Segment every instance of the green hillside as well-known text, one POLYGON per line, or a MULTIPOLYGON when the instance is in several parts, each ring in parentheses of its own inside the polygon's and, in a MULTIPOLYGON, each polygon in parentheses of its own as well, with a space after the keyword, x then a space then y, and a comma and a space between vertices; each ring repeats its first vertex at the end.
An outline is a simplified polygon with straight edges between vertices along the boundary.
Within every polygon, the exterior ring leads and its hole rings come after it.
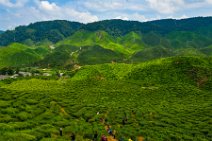
POLYGON ((70 79, 77 80, 85 80, 89 79, 106 80, 120 80, 124 79, 127 75, 127 74, 136 66, 132 64, 116 63, 112 63, 108 64, 92 65, 87 65, 82 67, 81 69, 74 73, 76 74, 70 79))
POLYGON ((89 47, 84 47, 80 52, 78 56, 78 60, 80 64, 84 65, 89 64, 95 64, 108 63, 113 61, 116 62, 122 62, 124 57, 124 54, 118 53, 120 52, 115 52, 111 50, 103 48, 99 46, 95 46, 91 47, 87 46, 89 47))
POLYGON ((45 48, 31 48, 22 44, 16 43, 14 43, 6 47, 0 48, 0 68, 7 67, 23 67, 27 65, 34 65, 32 64, 42 59, 48 52, 49 51, 45 48))
POLYGON ((51 68, 58 67, 65 67, 71 65, 75 63, 74 60, 75 60, 73 56, 72 58, 72 52, 78 51, 77 50, 78 48, 73 46, 65 45, 66 46, 61 46, 57 48, 51 49, 50 53, 49 53, 41 60, 34 65, 37 65, 41 67, 53 67, 51 68))
MULTIPOLYGON (((189 83, 187 84, 201 87, 199 84, 202 79, 206 79, 203 86, 209 86, 212 82, 211 78, 212 74, 211 75, 212 69, 212 58, 204 57, 171 57, 169 58, 165 58, 148 61, 144 63, 140 64, 121 64, 117 63, 113 64, 91 65, 83 67, 74 75, 72 79, 77 80, 92 79, 109 80, 119 80, 128 81, 132 80, 144 85, 167 84, 189 83)), ((209 88, 211 87, 206 87, 209 88)))
POLYGON ((110 125, 113 130, 116 130, 116 139, 124 138, 125 141, 131 137, 134 141, 137 137, 144 137, 144 139, 150 141, 155 140, 159 141, 170 140, 192 140, 209 141, 212 137, 211 119, 212 113, 211 97, 212 79, 212 59, 207 57, 174 57, 172 58, 160 59, 138 64, 121 64, 117 63, 113 64, 87 65, 78 70, 76 70, 74 76, 69 79, 65 78, 47 80, 35 78, 12 81, 3 81, 0 85, 0 108, 0 140, 30 141, 31 140, 59 140, 63 141, 70 140, 70 134, 75 134, 77 140, 92 140, 95 131, 98 131, 98 140, 104 134, 109 136, 104 127, 110 125), (59 128, 63 127, 63 136, 59 136, 59 128))
POLYGON ((209 56, 212 56, 212 45, 209 46, 205 48, 200 49, 201 52, 209 56))
POLYGON ((133 62, 139 62, 151 60, 158 58, 163 58, 177 55, 174 53, 174 49, 172 48, 161 47, 159 46, 160 47, 145 48, 144 50, 137 52, 136 53, 132 55, 131 60, 133 62))
POLYGON ((137 33, 133 32, 131 32, 123 37, 115 38, 104 31, 91 32, 89 31, 82 30, 75 33, 75 34, 64 40, 57 43, 57 46, 64 45, 71 45, 80 47, 89 46, 97 46, 95 45, 101 46, 107 49, 109 49, 113 51, 122 53, 128 55, 132 54, 133 53, 138 50, 140 50, 142 49, 144 45, 142 42, 141 38, 137 33))
POLYGON ((69 68, 76 64, 83 65, 94 64, 98 64, 116 62, 122 62, 124 58, 124 54, 117 52, 111 51, 113 50, 106 49, 100 46, 85 46, 81 48, 75 46, 67 45, 61 45, 53 50, 52 52, 48 54, 40 61, 35 64, 41 67, 47 67, 56 68, 54 67, 63 68, 69 68))

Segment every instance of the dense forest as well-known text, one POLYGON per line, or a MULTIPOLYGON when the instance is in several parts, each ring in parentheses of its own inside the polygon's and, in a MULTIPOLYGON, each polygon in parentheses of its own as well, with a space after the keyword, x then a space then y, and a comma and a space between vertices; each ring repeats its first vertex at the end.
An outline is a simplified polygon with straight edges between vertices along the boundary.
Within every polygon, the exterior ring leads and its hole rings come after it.
POLYGON ((22 43, 33 42, 31 43, 41 42, 47 40, 48 40, 54 43, 65 38, 66 37, 71 35, 83 25, 81 24, 76 22, 60 21, 56 20, 58 21, 52 21, 40 22, 26 26, 21 26, 17 27, 13 30, 9 30, 0 36, 0 41, 1 39, 0 45, 2 46, 10 44, 13 42, 18 42, 22 43))

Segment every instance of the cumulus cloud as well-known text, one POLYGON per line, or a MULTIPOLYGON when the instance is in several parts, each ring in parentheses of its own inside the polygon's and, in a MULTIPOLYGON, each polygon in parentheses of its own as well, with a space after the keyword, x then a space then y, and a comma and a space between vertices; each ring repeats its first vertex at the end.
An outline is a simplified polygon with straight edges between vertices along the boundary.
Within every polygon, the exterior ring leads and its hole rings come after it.
POLYGON ((174 15, 166 17, 168 19, 179 19, 177 20, 182 19, 190 18, 188 16, 184 14, 185 15, 177 16, 172 16, 174 15))
POLYGON ((121 3, 117 2, 113 2, 109 3, 105 1, 98 1, 92 2, 86 1, 85 3, 84 1, 84 6, 91 9, 99 11, 112 10, 118 9, 122 7, 124 5, 121 3))
POLYGON ((132 13, 134 14, 121 14, 113 19, 117 19, 128 20, 139 21, 144 22, 149 20, 143 15, 136 13, 132 13))
POLYGON ((44 18, 43 19, 47 20, 60 19, 64 19, 73 21, 77 21, 85 23, 97 21, 98 19, 98 17, 88 12, 80 11, 77 10, 69 6, 64 6, 66 5, 60 6, 56 4, 57 3, 46 1, 48 0, 42 1, 38 1, 38 0, 36 1, 37 7, 33 7, 36 9, 37 9, 38 15, 42 15, 40 16, 44 18))
POLYGON ((113 19, 115 19, 128 20, 130 19, 126 16, 118 16, 113 19))
POLYGON ((55 3, 51 3, 47 1, 40 1, 39 3, 39 7, 42 9, 50 11, 59 9, 59 8, 55 3))
POLYGON ((15 2, 10 0, 0 0, 0 5, 1 5, 12 8, 19 7, 23 7, 24 5, 27 1, 28 0, 16 0, 15 2))
MULTIPOLYGON (((30 6, 20 7, 15 9, 11 8, 7 9, 6 13, 0 13, 0 24, 1 28, 11 29, 19 25, 24 25, 35 22, 40 21, 54 20, 58 19, 63 20, 76 21, 84 23, 92 22, 97 21, 99 20, 97 16, 90 13, 91 12, 85 11, 81 11, 73 8, 68 5, 57 5, 56 3, 45 0, 43 1, 38 0, 34 0, 32 5, 30 6)), ((2 3, 3 1, 4 0, 0 0, 2 3)))
POLYGON ((206 0, 207 3, 212 4, 212 0, 206 0))
POLYGON ((145 10, 145 7, 141 4, 139 4, 141 3, 136 1, 130 2, 132 1, 117 0, 109 1, 101 0, 103 1, 98 0, 88 1, 90 0, 86 0, 79 4, 82 4, 85 8, 95 11, 104 12, 114 10, 114 11, 125 10, 137 11, 141 11, 145 10))
POLYGON ((185 5, 185 4, 184 0, 146 0, 146 1, 150 7, 151 8, 156 11, 163 14, 171 14, 175 12, 181 8, 181 7, 185 5))
POLYGON ((161 14, 165 14, 170 15, 168 14, 173 14, 179 11, 184 11, 192 9, 204 8, 210 6, 211 3, 212 5, 212 0, 181 0, 145 0, 151 9, 152 9, 157 12, 161 14))

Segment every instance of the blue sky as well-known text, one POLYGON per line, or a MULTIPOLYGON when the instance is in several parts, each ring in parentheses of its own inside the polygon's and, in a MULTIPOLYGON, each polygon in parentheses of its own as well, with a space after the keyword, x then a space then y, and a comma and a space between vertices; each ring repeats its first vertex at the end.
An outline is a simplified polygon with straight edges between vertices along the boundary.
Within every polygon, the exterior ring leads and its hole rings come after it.
POLYGON ((212 16, 212 0, 0 0, 0 30, 12 29, 19 25, 26 25, 38 21, 42 21, 59 19, 72 21, 76 21, 86 23, 102 20, 109 19, 113 19, 134 20, 143 22, 158 19, 170 18, 174 18, 178 19, 191 17, 204 16, 212 16))

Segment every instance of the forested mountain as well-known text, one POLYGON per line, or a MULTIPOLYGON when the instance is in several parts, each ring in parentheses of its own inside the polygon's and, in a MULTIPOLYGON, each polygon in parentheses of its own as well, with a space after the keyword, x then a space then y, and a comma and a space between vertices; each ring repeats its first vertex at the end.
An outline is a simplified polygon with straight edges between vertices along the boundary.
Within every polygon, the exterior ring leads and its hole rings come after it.
POLYGON ((83 28, 87 30, 93 31, 104 30, 113 35, 123 35, 128 33, 132 31, 134 31, 142 33, 148 33, 153 32, 158 33, 163 35, 175 31, 190 31, 201 32, 198 30, 206 29, 206 27, 210 26, 211 29, 212 23, 212 17, 198 17, 196 18, 183 19, 181 20, 169 19, 159 20, 141 23, 142 22, 133 21, 113 20, 108 20, 92 23, 85 25, 83 28))
POLYGON ((164 36, 170 33, 177 32, 191 32, 200 36, 204 35, 204 36, 208 37, 212 36, 212 17, 198 17, 196 18, 184 19, 180 20, 170 19, 161 20, 146 22, 143 23, 134 21, 112 20, 108 20, 97 22, 91 23, 84 25, 80 23, 75 22, 63 21, 59 20, 53 21, 48 21, 31 24, 27 26, 20 26, 11 31, 7 31, 0 36, 0 41, 1 39, 0 45, 3 46, 7 45, 13 42, 27 43, 32 42, 34 43, 48 40, 55 43, 71 35, 75 32, 79 30, 86 30, 91 32, 100 30, 105 31, 109 34, 115 37, 124 35, 129 33, 133 31, 141 34, 154 33, 161 36, 164 36))
POLYGON ((0 37, 1 43, 0 41, 0 46, 4 46, 9 44, 13 42, 25 43, 30 45, 35 44, 37 44, 37 42, 45 42, 49 41, 53 43, 54 43, 63 39, 71 35, 76 31, 82 26, 82 24, 75 22, 64 21, 60 20, 55 20, 57 21, 51 21, 39 22, 25 26, 20 26, 15 28, 15 30, 9 30, 2 34, 0 37))
POLYGON ((5 55, 0 56, 1 61, 0 66, 2 67, 23 65, 28 65, 44 67, 63 67, 72 66, 75 64, 83 65, 90 64, 96 64, 116 62, 131 63, 137 63, 164 57, 181 56, 199 56, 204 57, 212 55, 212 17, 199 17, 195 18, 185 19, 179 20, 169 19, 146 22, 143 23, 134 21, 112 20, 108 20, 86 24, 82 24, 75 22, 63 21, 59 20, 34 23, 27 26, 20 26, 11 31, 7 31, 0 35, 0 45, 7 47, 4 49, 0 49, 0 53, 5 55), (12 56, 22 56, 23 60, 25 55, 19 55, 22 54, 26 54, 26 50, 16 49, 16 46, 20 46, 22 44, 32 53, 21 64, 16 62, 17 58, 11 56, 11 54, 15 54, 12 56), (20 44, 11 44, 14 42, 18 42, 20 44), (35 60, 34 56, 38 56, 35 60), (12 51, 11 46, 12 48, 16 51, 12 51), (2 52, 8 52, 5 54, 2 52))
POLYGON ((0 34, 1 34, 5 32, 0 30, 0 34))

